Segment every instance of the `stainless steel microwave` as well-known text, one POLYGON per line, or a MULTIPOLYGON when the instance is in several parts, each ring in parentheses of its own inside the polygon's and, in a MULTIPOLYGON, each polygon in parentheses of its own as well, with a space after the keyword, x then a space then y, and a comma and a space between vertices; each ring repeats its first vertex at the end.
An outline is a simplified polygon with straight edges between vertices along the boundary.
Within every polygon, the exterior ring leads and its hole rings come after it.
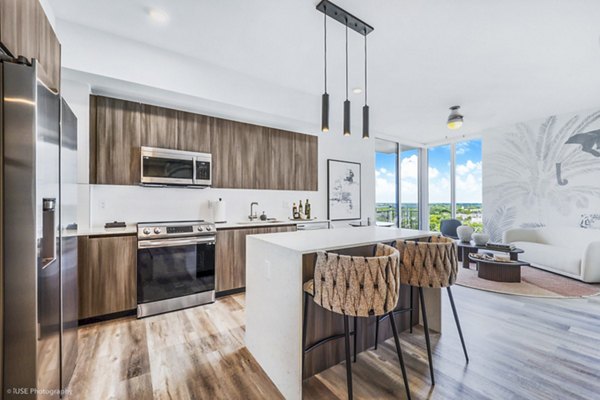
POLYGON ((141 147, 141 183, 148 185, 169 185, 192 186, 211 186, 212 182, 212 158, 211 154, 168 149, 145 147, 141 147))

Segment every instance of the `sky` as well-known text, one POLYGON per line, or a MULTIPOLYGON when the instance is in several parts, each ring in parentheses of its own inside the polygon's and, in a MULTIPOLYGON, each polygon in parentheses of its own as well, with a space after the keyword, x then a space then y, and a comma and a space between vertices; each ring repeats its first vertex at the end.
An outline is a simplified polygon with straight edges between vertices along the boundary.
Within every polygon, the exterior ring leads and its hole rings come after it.
MULTIPOLYGON (((457 203, 481 203, 481 178, 481 140, 472 140, 456 143, 456 197, 457 203)), ((450 153, 451 145, 429 148, 429 203, 450 203, 450 153)), ((396 179, 395 154, 376 153, 376 203, 391 203, 395 202, 396 179)), ((418 154, 416 149, 402 152, 401 157, 401 202, 406 203, 417 203, 417 188, 418 154)))

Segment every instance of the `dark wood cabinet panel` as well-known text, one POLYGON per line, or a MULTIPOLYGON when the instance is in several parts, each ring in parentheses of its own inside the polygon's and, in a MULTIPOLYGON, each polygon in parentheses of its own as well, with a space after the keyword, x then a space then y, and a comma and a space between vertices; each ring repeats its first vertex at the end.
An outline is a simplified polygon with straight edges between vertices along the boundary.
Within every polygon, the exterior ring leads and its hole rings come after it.
POLYGON ((238 289, 245 287, 246 277, 246 235, 296 231, 296 225, 287 225, 285 226, 263 227, 235 229, 226 229, 217 231, 216 257, 216 291, 220 292, 238 289))
POLYGON ((318 137, 309 135, 295 134, 294 137, 294 178, 293 185, 295 190, 318 191, 318 137))
POLYGON ((241 147, 242 152, 238 155, 241 159, 241 164, 242 180, 240 188, 247 189, 270 189, 268 169, 269 167, 267 150, 269 145, 269 139, 263 127, 249 124, 242 124, 241 129, 238 135, 240 135, 241 147))
POLYGON ((180 150, 199 152, 210 153, 211 151, 211 131, 212 117, 181 111, 177 111, 177 144, 176 148, 180 150))
POLYGON ((36 21, 38 32, 38 44, 35 58, 37 58, 41 66, 39 75, 42 80, 47 86, 56 91, 60 90, 61 47, 57 37, 44 12, 40 5, 36 9, 36 21))
POLYGON ((268 133, 269 139, 269 144, 268 148, 269 154, 268 170, 269 178, 268 177, 270 189, 281 190, 295 190, 297 186, 294 182, 295 178, 294 164, 295 166, 294 138, 295 134, 291 132, 269 128, 265 128, 268 133))
POLYGON ((58 91, 60 84, 60 44, 38 0, 0 0, 0 40, 3 46, 14 56, 24 56, 30 61, 34 58, 38 60, 39 66, 39 76, 46 85, 52 89, 58 91))
POLYGON ((242 124, 237 122, 214 118, 211 125, 212 138, 211 141, 211 149, 213 165, 212 169, 213 173, 213 186, 220 188, 239 188, 243 187, 242 172, 243 163, 241 154, 246 150, 243 148, 242 131, 242 124))
POLYGON ((240 240, 241 237, 251 233, 252 229, 232 229, 228 230, 221 230, 217 231, 216 257, 216 291, 219 292, 241 288, 245 286, 245 243, 243 253, 239 246, 242 244, 240 240))
POLYGON ((94 163, 90 168, 90 183, 102 184, 135 185, 140 182, 140 147, 141 105, 137 103, 99 96, 92 96, 90 118, 90 162, 94 163))
POLYGON ((173 149, 177 148, 177 111, 172 109, 143 104, 141 106, 141 145, 144 146, 173 149))
POLYGON ((136 274, 137 252, 137 240, 135 235, 128 236, 88 237, 80 237, 78 244, 79 313, 79 318, 82 319, 135 309, 137 302, 137 288, 136 274))

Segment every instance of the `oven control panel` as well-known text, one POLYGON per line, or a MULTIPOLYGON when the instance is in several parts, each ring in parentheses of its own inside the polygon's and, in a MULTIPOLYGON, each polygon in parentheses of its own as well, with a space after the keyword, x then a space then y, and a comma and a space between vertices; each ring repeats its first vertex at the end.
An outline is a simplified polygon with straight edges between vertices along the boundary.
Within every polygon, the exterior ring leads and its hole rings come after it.
POLYGON ((137 227, 138 237, 139 240, 164 238, 175 237, 183 237, 198 236, 215 235, 216 231, 215 225, 213 223, 201 221, 184 221, 182 222, 158 222, 138 223, 137 227))

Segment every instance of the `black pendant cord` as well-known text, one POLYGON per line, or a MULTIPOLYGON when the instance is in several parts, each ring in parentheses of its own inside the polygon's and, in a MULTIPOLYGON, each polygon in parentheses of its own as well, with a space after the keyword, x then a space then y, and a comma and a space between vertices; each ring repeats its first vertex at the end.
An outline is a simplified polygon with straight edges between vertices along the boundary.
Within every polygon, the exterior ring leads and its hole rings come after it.
POLYGON ((365 33, 364 40, 364 58, 365 56, 364 63, 365 63, 364 67, 364 71, 365 77, 364 75, 365 97, 364 95, 365 100, 365 104, 366 106, 368 102, 367 99, 368 88, 367 87, 367 73, 368 69, 367 58, 367 36, 365 33))
POLYGON ((324 93, 327 93, 327 15, 325 11, 324 16, 324 93))
POLYGON ((348 100, 348 22, 346 19, 346 32, 345 30, 346 38, 346 100, 348 100))

